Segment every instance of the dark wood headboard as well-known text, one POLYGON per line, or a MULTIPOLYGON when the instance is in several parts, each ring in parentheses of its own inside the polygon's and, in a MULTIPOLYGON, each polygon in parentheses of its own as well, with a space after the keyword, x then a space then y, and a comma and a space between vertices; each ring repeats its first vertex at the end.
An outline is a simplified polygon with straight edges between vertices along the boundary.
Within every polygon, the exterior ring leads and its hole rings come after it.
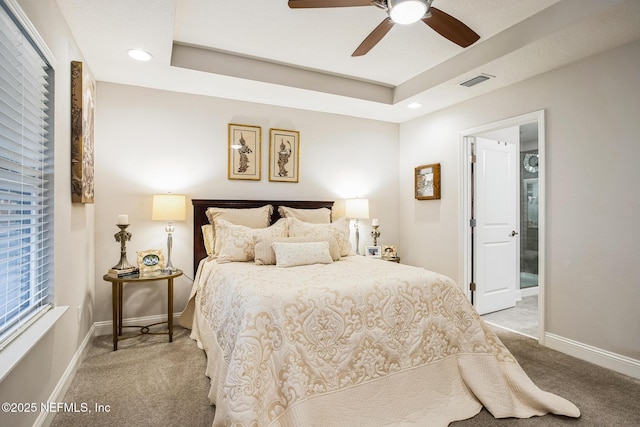
POLYGON ((299 209, 310 209, 325 208, 332 209, 334 201, 283 201, 261 200, 233 200, 199 199, 192 199, 192 204, 194 208, 193 215, 193 228, 194 255, 193 259, 194 267, 193 271, 195 276, 199 262, 207 256, 202 235, 202 226, 209 223, 206 213, 207 208, 211 207, 232 208, 255 208, 264 206, 270 204, 274 206, 270 224, 281 218, 277 208, 282 205, 299 209))

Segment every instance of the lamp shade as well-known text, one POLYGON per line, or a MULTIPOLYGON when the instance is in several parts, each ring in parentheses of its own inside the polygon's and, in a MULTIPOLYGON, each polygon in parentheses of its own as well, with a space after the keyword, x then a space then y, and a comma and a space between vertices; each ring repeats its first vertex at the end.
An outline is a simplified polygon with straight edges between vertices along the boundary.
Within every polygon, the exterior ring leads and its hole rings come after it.
POLYGON ((186 218, 186 199, 184 195, 163 194, 161 195, 154 195, 153 197, 152 220, 179 221, 184 221, 186 218))
POLYGON ((368 199, 358 198, 353 199, 347 199, 345 203, 345 215, 347 218, 358 219, 369 219, 369 204, 368 199))

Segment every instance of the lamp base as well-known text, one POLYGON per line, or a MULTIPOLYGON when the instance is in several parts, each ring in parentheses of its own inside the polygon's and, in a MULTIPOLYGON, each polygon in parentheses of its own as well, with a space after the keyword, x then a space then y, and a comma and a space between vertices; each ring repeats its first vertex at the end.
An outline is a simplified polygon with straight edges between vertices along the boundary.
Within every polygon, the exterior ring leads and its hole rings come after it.
POLYGON ((376 225, 371 227, 373 227, 373 230, 371 231, 371 235, 373 238, 373 246, 377 246, 377 240, 380 236, 381 233, 380 232, 378 229, 378 227, 380 226, 376 225))
POLYGON ((172 265, 171 259, 172 249, 172 235, 174 228, 170 220, 165 230, 167 233, 167 261, 163 272, 171 273, 177 271, 178 269, 172 265))
POLYGON ((359 255, 360 255, 359 248, 359 223, 358 219, 355 219, 355 232, 356 250, 356 254, 359 255))

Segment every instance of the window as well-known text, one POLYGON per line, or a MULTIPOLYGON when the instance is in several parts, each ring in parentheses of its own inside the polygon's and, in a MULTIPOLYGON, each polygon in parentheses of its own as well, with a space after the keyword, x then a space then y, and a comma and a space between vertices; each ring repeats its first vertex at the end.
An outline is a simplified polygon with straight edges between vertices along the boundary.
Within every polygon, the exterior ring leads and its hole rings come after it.
POLYGON ((52 81, 53 70, 27 33, 19 24, 7 5, 8 1, 1 1, 0 6, 0 349, 31 322, 50 307, 52 301, 53 253, 52 212, 53 145, 50 130, 52 107, 52 95, 48 84, 52 81))

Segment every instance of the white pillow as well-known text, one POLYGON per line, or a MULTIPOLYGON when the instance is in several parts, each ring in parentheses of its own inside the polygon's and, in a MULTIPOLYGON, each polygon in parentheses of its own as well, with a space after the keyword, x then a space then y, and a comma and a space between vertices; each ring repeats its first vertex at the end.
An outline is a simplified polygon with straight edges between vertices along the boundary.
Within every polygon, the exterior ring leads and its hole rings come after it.
POLYGON ((279 206, 278 211, 282 218, 295 218, 302 221, 310 223, 321 223, 326 224, 331 223, 331 210, 327 208, 307 209, 302 209, 292 208, 284 206, 279 206))
POLYGON ((329 252, 329 243, 326 241, 321 241, 317 242, 301 242, 297 243, 275 242, 272 245, 276 258, 276 267, 289 267, 314 264, 328 264, 333 262, 329 252))
POLYGON ((215 225, 216 220, 224 220, 234 224, 254 228, 267 228, 270 224, 270 219, 273 209, 273 205, 267 205, 257 208, 228 208, 208 207, 205 213, 211 225, 213 225, 212 234, 214 245, 213 252, 216 256, 219 250, 219 245, 216 241, 215 236, 216 232, 215 225))
POLYGON ((201 226, 203 241, 207 255, 211 257, 214 253, 214 234, 213 225, 209 224, 206 224, 201 226))
POLYGON ((313 224, 304 222, 293 218, 289 218, 289 236, 295 237, 302 236, 306 236, 321 237, 325 239, 334 238, 338 243, 341 256, 347 256, 354 253, 350 241, 350 235, 349 220, 343 217, 330 224, 313 224))
POLYGON ((279 237, 275 238, 260 236, 254 236, 255 263, 259 265, 272 265, 276 264, 276 256, 272 246, 274 242, 294 243, 309 242, 328 241, 329 247, 329 252, 333 261, 337 261, 340 260, 340 249, 336 240, 333 238, 325 239, 327 238, 309 236, 291 237, 279 237))
POLYGON ((273 205, 266 205, 258 208, 227 208, 209 207, 206 211, 206 215, 210 223, 215 225, 215 220, 220 219, 225 220, 233 224, 242 225, 253 228, 265 228, 269 226, 270 221, 270 217, 273 211, 273 205))
POLYGON ((236 225, 224 220, 216 220, 215 226, 216 230, 216 245, 220 243, 217 255, 217 262, 222 263, 239 261, 237 262, 252 261, 254 258, 254 237, 287 237, 287 220, 281 219, 271 226, 266 228, 252 228, 241 225, 236 225))

